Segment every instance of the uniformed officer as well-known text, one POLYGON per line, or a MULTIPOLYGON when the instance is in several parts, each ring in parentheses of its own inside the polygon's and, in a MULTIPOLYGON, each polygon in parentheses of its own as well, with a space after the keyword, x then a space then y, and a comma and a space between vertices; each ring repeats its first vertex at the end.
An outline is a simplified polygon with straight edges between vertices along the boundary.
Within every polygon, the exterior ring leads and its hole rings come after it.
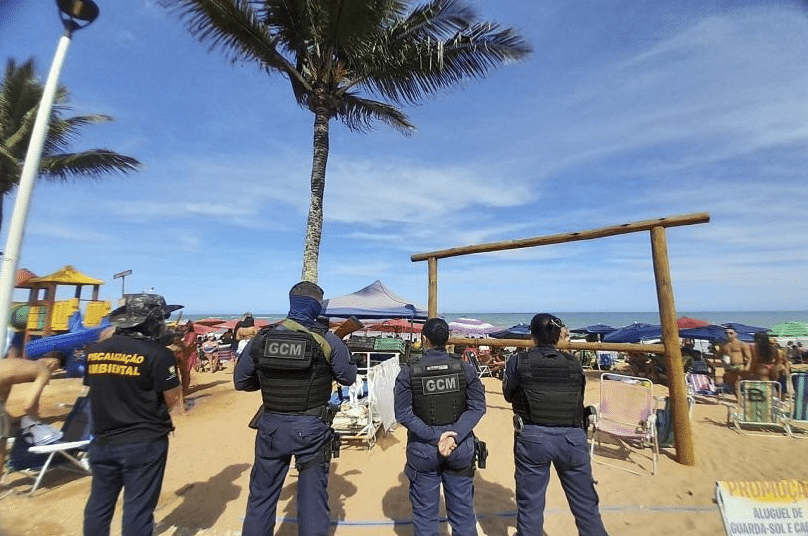
POLYGON ((356 379, 356 366, 346 345, 338 337, 316 322, 322 306, 323 290, 314 283, 303 281, 293 286, 290 292, 290 312, 279 325, 261 330, 245 348, 234 372, 235 389, 247 391, 261 390, 264 413, 254 420, 256 429, 255 459, 250 478, 250 489, 243 529, 244 536, 272 535, 275 525, 277 503, 293 454, 298 472, 297 505, 298 534, 302 536, 327 536, 329 526, 329 512, 327 488, 332 446, 339 441, 331 427, 333 412, 328 403, 332 392, 332 379, 343 385, 351 385, 356 379))
POLYGON ((424 323, 422 337, 425 352, 421 358, 401 369, 395 384, 395 417, 408 431, 407 456, 405 473, 409 479, 415 536, 431 536, 439 534, 439 508, 441 484, 443 485, 448 521, 455 536, 476 535, 476 518, 473 503, 473 478, 475 467, 475 439, 472 431, 485 412, 486 406, 483 386, 473 366, 446 352, 445 346, 449 336, 449 327, 443 319, 433 318, 424 323))
POLYGON ((530 329, 535 347, 508 359, 503 382, 503 395, 513 405, 515 434, 514 448, 517 512, 517 535, 524 536, 542 533, 545 503, 545 493, 549 478, 550 462, 554 464, 581 536, 600 536, 607 535, 598 508, 599 499, 595 490, 585 430, 583 401, 585 378, 580 363, 571 355, 555 348, 565 325, 555 316, 548 314, 537 314, 532 319, 530 329))
POLYGON ((92 478, 91 490, 84 512, 84 536, 108 535, 118 496, 123 487, 122 536, 144 536, 153 534, 153 513, 159 499, 168 453, 168 434, 174 430, 169 411, 181 398, 182 391, 174 354, 166 346, 170 338, 166 336, 165 321, 179 305, 167 305, 162 296, 144 293, 126 295, 125 304, 110 313, 110 321, 117 329, 113 336, 95 344, 87 350, 87 372, 83 381, 89 388, 94 437, 89 450, 92 478))

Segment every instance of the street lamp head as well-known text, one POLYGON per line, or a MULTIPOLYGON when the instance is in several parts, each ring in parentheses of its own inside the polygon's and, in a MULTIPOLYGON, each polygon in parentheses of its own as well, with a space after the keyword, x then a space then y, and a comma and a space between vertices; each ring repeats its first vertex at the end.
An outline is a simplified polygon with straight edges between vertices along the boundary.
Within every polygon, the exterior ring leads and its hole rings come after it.
POLYGON ((55 0, 59 9, 61 19, 66 30, 70 32, 83 28, 93 22, 99 16, 99 8, 93 0, 55 0))

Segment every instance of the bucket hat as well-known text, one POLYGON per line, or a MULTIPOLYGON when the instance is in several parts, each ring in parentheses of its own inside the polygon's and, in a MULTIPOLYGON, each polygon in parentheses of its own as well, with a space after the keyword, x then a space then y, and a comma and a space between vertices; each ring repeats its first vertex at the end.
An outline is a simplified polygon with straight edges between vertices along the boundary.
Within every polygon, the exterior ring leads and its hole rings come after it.
POLYGON ((145 293, 139 293, 137 294, 126 294, 124 305, 113 310, 109 315, 110 322, 116 326, 122 328, 130 328, 141 324, 151 317, 159 318, 164 320, 170 317, 171 313, 176 310, 185 307, 181 305, 167 305, 163 296, 157 294, 145 293))

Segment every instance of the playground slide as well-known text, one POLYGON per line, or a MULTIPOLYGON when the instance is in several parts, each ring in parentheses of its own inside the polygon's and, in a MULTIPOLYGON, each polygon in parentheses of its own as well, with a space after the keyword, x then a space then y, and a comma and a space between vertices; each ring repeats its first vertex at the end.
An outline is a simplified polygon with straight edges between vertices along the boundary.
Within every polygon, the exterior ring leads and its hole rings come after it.
POLYGON ((70 319, 69 324, 70 331, 66 333, 41 338, 29 341, 25 348, 26 354, 29 359, 37 359, 49 352, 54 351, 60 352, 69 356, 74 350, 80 348, 89 343, 96 342, 100 335, 100 333, 110 325, 109 320, 105 317, 97 327, 89 328, 85 328, 82 322, 80 313, 76 312, 70 319))

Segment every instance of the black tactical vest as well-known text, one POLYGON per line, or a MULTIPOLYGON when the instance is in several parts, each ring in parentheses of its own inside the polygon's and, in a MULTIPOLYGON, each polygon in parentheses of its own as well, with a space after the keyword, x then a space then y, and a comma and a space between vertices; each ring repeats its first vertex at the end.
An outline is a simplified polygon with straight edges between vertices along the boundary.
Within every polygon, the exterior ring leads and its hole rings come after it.
POLYGON ((513 401, 514 412, 523 418, 526 422, 546 426, 560 426, 581 427, 583 422, 583 395, 585 379, 581 366, 575 358, 565 352, 549 347, 540 347, 518 354, 517 372, 519 377, 520 387, 513 401))
POLYGON ((413 413, 429 425, 443 425, 455 422, 466 409, 467 380, 461 360, 447 355, 444 361, 428 365, 417 361, 409 365, 413 400, 413 413))
POLYGON ((262 329, 254 339, 251 354, 259 379, 265 411, 275 413, 298 413, 324 405, 330 399, 332 388, 332 376, 330 362, 331 348, 316 328, 308 328, 287 320, 277 326, 262 329))

